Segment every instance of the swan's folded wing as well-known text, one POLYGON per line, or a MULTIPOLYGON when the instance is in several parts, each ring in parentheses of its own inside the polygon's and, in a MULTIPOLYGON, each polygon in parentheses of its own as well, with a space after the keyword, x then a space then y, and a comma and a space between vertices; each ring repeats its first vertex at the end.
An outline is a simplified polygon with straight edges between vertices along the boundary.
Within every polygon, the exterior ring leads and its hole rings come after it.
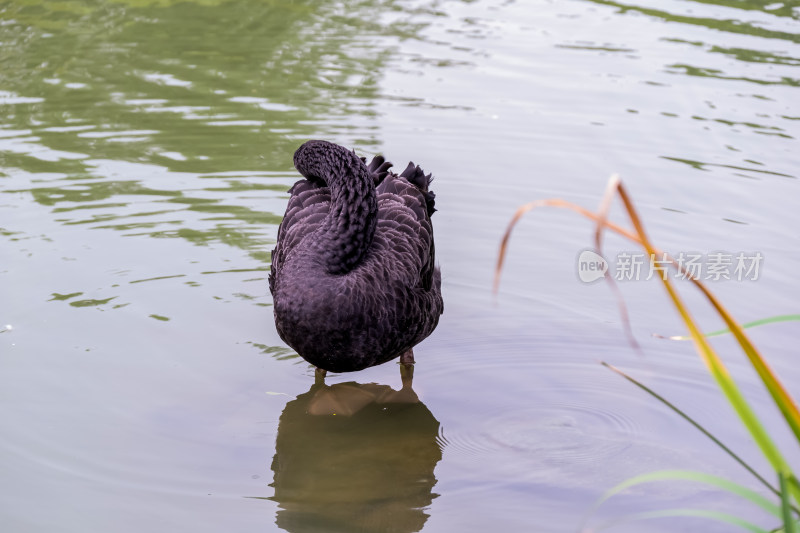
POLYGON ((404 178, 391 174, 378 186, 378 228, 376 233, 375 246, 388 252, 393 258, 391 267, 394 277, 404 272, 405 282, 408 286, 421 286, 428 291, 432 286, 435 268, 435 255, 432 224, 428 213, 426 199, 424 192, 404 178))
POLYGON ((330 201, 330 190, 325 186, 305 179, 299 181, 288 191, 291 195, 284 217, 278 229, 277 245, 273 250, 269 277, 270 289, 273 289, 275 277, 280 270, 285 256, 305 237, 316 230, 322 222, 329 211, 330 201))

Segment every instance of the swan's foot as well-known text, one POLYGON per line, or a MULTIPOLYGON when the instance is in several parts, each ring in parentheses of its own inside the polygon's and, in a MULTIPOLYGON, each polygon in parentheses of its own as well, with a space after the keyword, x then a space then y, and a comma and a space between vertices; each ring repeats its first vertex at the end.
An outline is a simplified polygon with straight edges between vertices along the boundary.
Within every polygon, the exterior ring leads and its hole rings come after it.
MULTIPOLYGON (((308 404, 307 412, 312 415, 335 416, 351 416, 357 413, 365 407, 375 402, 378 394, 372 387, 360 385, 353 383, 339 383, 331 386, 323 386, 318 389, 308 404)), ((376 386, 379 390, 381 386, 376 386)), ((388 386, 383 386, 388 389, 388 386)))
POLYGON ((393 390, 387 386, 382 386, 386 388, 376 398, 376 404, 413 404, 420 403, 419 398, 412 387, 413 372, 414 364, 401 364, 400 367, 402 383, 400 390, 393 390))
POLYGON ((324 385, 325 375, 326 377, 327 371, 323 369, 317 367, 316 369, 315 367, 315 385, 324 385))
POLYGON ((385 394, 381 395, 378 403, 390 403, 401 404, 399 403, 412 404, 421 402, 412 387, 414 367, 414 363, 401 363, 400 368, 402 386, 400 390, 396 391, 392 390, 385 394))
POLYGON ((401 403, 412 404, 421 402, 412 387, 414 368, 414 359, 412 350, 409 350, 400 357, 400 371, 402 384, 401 389, 397 391, 391 390, 384 394, 379 398, 378 403, 401 403))

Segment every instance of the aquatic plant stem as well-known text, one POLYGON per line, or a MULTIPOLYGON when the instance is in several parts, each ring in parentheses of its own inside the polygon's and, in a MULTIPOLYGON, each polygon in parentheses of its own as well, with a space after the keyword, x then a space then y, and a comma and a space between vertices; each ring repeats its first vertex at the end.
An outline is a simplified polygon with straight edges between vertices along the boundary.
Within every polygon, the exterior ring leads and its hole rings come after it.
POLYGON ((783 517, 784 529, 784 533, 795 533, 797 530, 795 519, 792 515, 792 511, 795 510, 791 505, 788 498, 789 490, 787 490, 787 481, 783 474, 779 472, 779 484, 781 491, 780 495, 781 497, 781 509, 783 517))
MULTIPOLYGON (((779 315, 740 324, 742 328, 746 329, 769 324, 792 321, 800 321, 800 314, 792 314, 788 315, 779 315)), ((659 338, 670 340, 681 341, 691 340, 691 337, 687 336, 666 336, 654 333, 653 336, 659 338)), ((705 334, 705 337, 709 338, 726 334, 731 333, 731 330, 727 328, 713 331, 705 334)))

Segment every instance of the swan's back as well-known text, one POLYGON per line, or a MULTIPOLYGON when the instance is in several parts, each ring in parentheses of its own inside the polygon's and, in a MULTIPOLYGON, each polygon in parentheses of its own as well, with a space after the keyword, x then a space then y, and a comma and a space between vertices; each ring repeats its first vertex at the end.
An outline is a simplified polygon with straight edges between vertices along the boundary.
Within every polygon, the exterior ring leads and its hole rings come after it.
POLYGON ((364 165, 358 171, 369 177, 369 190, 365 193, 375 197, 374 213, 363 209, 358 196, 350 196, 345 203, 338 188, 349 186, 330 176, 319 176, 321 170, 308 171, 306 179, 297 182, 290 190, 291 195, 284 218, 279 228, 277 244, 273 252, 270 280, 277 329, 282 338, 310 363, 330 371, 352 371, 383 363, 408 351, 433 331, 443 310, 440 275, 436 265, 431 215, 434 211, 434 194, 427 189, 431 178, 412 162, 400 176, 388 171, 390 165, 378 155, 368 166, 357 158, 347 160, 351 166, 364 165), (348 270, 330 264, 330 258, 361 243, 362 237, 369 240, 357 264, 348 270), (338 214, 350 209, 349 219, 338 214))

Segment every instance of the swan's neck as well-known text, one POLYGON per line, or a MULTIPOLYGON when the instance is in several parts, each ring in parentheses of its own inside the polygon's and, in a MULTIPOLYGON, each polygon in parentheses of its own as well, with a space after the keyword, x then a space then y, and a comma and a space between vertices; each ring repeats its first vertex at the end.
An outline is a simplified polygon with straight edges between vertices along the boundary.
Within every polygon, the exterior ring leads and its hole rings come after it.
POLYGON ((331 193, 331 204, 329 212, 321 228, 320 251, 328 273, 333 274, 343 274, 352 270, 362 261, 372 243, 377 223, 377 197, 374 184, 365 165, 353 155, 353 161, 329 170, 325 178, 331 193))

